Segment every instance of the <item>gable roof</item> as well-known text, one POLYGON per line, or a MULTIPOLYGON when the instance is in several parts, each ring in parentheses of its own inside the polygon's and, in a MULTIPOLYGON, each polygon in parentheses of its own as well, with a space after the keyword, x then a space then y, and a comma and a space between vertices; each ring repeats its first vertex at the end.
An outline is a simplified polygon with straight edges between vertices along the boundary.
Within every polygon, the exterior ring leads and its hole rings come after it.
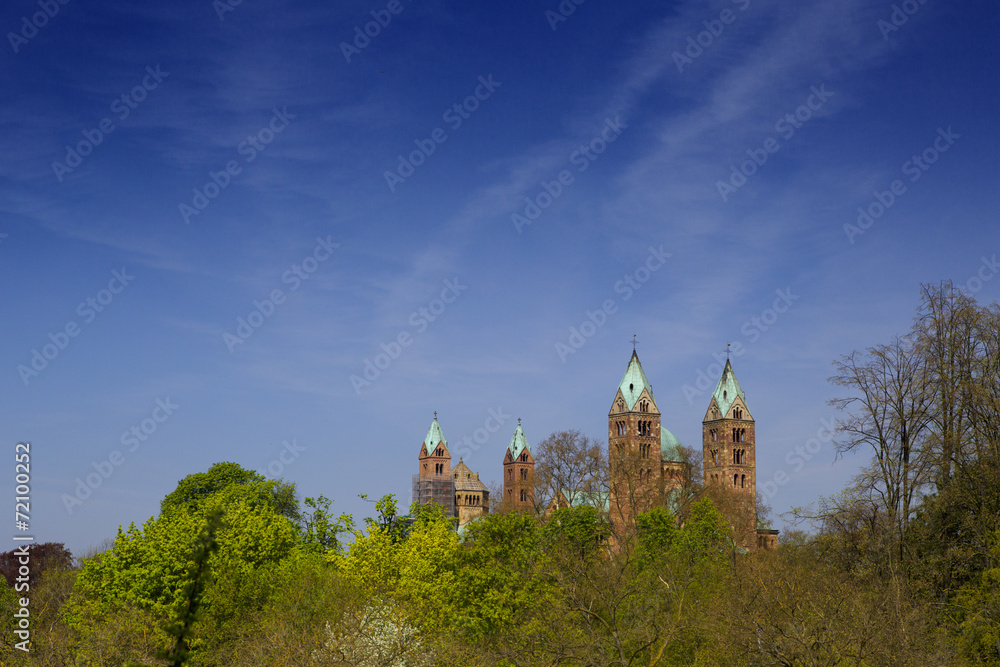
POLYGON ((738 395, 746 405, 745 393, 741 388, 736 378, 729 360, 727 358, 727 362, 713 395, 723 417, 728 414, 729 410, 738 395))
POLYGON ((435 417, 424 440, 424 444, 425 450, 428 455, 432 455, 439 444, 443 445, 446 452, 450 453, 447 446, 447 442, 443 435, 442 430, 436 416, 435 417))
POLYGON ((488 491, 488 487, 484 483, 479 480, 478 474, 473 472, 460 458, 459 464, 451 470, 453 483, 456 491, 488 491))
POLYGON ((523 431, 519 421, 508 447, 508 451, 513 459, 517 459, 523 451, 527 450, 530 454, 530 446, 523 431))
POLYGON ((639 397, 644 389, 649 393, 650 398, 654 400, 651 385, 645 375, 638 358, 637 354, 634 350, 621 382, 619 389, 626 402, 627 407, 630 412, 633 409, 639 397))

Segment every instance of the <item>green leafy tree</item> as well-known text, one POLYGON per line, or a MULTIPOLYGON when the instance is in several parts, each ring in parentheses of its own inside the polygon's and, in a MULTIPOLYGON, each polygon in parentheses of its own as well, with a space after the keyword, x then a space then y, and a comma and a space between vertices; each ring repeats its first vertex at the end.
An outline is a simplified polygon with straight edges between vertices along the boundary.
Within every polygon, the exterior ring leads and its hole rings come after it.
POLYGON ((269 480, 258 473, 244 468, 233 462, 221 462, 213 465, 205 473, 194 473, 179 481, 177 487, 161 501, 161 513, 166 513, 174 508, 183 507, 189 510, 197 510, 211 497, 224 493, 242 497, 250 501, 270 506, 278 513, 283 515, 294 521, 300 520, 294 485, 277 480, 269 480))
POLYGON ((590 560, 597 556, 602 550, 611 534, 610 525, 596 508, 584 505, 554 510, 541 531, 549 547, 564 550, 582 560, 590 560))
POLYGON ((321 494, 318 498, 306 497, 303 502, 306 509, 302 511, 302 540, 304 548, 308 551, 318 553, 324 553, 331 550, 339 552, 341 548, 340 539, 340 534, 353 532, 355 526, 353 517, 345 513, 334 519, 330 511, 332 501, 321 494))
POLYGON ((182 667, 187 661, 190 654, 189 639, 192 633, 192 626, 197 619, 204 593, 211 580, 210 558, 219 548, 217 536, 222 520, 222 510, 216 507, 207 518, 205 525, 195 541, 193 551, 184 584, 180 592, 180 599, 176 606, 174 620, 167 626, 166 633, 174 639, 173 645, 161 652, 158 657, 169 662, 172 667, 182 667))
POLYGON ((959 643, 963 656, 971 663, 995 666, 1000 665, 1000 529, 993 535, 989 556, 992 566, 982 570, 978 581, 972 582, 962 587, 955 598, 955 606, 958 610, 960 620, 959 633, 959 643))
POLYGON ((297 515, 297 508, 288 505, 275 490, 287 487, 224 464, 213 467, 207 477, 188 476, 163 504, 163 511, 138 528, 133 524, 120 531, 111 549, 86 561, 78 577, 74 595, 66 610, 67 623, 80 635, 82 653, 96 657, 106 644, 109 619, 119 619, 120 645, 133 647, 120 656, 121 662, 149 660, 150 644, 163 646, 171 637, 160 629, 168 619, 178 618, 178 608, 201 607, 200 619, 192 614, 184 616, 184 643, 194 654, 228 643, 237 633, 232 620, 245 617, 247 612, 261 608, 274 587, 267 577, 279 565, 303 549, 300 527, 287 514, 297 515), (213 540, 194 539, 208 523, 216 526, 213 540))
POLYGON ((468 525, 461 546, 456 552, 455 582, 449 591, 447 603, 453 619, 452 629, 458 631, 467 641, 482 642, 492 650, 508 655, 515 654, 522 643, 518 636, 537 630, 540 620, 541 604, 551 591, 543 572, 546 557, 541 548, 541 532, 537 520, 529 514, 507 513, 486 516, 468 525))

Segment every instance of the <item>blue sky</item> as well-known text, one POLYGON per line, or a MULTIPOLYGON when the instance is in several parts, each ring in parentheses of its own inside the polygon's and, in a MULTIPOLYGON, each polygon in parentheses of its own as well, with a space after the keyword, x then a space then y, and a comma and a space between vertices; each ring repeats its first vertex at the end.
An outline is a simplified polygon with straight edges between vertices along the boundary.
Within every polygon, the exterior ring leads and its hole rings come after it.
POLYGON ((574 428, 606 440, 607 414, 637 334, 639 354, 667 426, 687 445, 698 445, 709 392, 697 389, 729 342, 743 346, 732 361, 757 423, 758 484, 788 474, 769 501, 777 513, 841 489, 862 458, 837 461, 829 441, 800 465, 796 453, 833 417, 830 361, 909 328, 921 283, 953 279, 986 303, 997 299, 998 207, 998 8, 995 3, 881 2, 518 2, 466 5, 426 0, 327 3, 206 0, 174 3, 15 1, 2 9, 0 189, 0 276, 3 282, 0 443, 32 442, 31 529, 39 540, 63 541, 78 554, 151 515, 180 478, 226 459, 294 481, 302 496, 323 494, 359 518, 373 511, 357 494, 395 493, 407 503, 418 450, 436 409, 452 449, 487 481, 500 479, 502 455, 519 418, 533 445, 554 431, 574 428), (66 508, 81 479, 106 471, 88 498, 66 508))

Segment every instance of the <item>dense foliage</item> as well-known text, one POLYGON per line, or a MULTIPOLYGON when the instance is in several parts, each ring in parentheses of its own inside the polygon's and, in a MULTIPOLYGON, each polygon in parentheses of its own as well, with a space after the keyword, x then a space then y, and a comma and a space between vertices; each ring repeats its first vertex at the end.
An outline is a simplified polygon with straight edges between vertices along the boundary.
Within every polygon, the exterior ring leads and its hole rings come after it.
MULTIPOLYGON (((358 667, 604 665, 784 665, 789 666, 1000 665, 1000 314, 945 286, 926 287, 912 331, 890 342, 842 357, 833 380, 848 394, 834 403, 845 411, 836 446, 869 451, 872 461, 843 493, 795 512, 815 530, 785 534, 777 550, 749 553, 738 547, 723 499, 692 482, 680 502, 635 513, 635 529, 616 531, 603 512, 583 504, 527 513, 495 512, 458 530, 434 507, 414 507, 403 517, 393 497, 383 497, 360 529, 350 516, 333 517, 327 497, 296 501, 294 486, 224 463, 181 480, 154 518, 120 531, 112 546, 73 567, 62 545, 39 545, 30 593, 34 635, 31 658, 12 648, 16 593, 3 587, 3 665, 353 665, 358 667)), ((599 498, 603 472, 592 440, 564 431, 539 448, 538 498, 570 480, 599 498)), ((6 576, 17 564, 13 552, 0 556, 6 576)))

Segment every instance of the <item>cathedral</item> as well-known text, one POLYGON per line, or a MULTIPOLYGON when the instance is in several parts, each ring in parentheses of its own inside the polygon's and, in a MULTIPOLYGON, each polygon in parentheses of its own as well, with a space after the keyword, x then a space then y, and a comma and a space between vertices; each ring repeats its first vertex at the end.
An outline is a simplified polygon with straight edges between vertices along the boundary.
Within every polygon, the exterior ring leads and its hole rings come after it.
MULTIPOLYGON (((661 423, 661 414, 637 354, 634 350, 614 396, 608 416, 608 458, 610 469, 610 495, 602 505, 614 525, 627 528, 634 521, 634 514, 664 504, 670 506, 691 480, 693 463, 684 456, 680 440, 661 423)), ((728 360, 710 399, 702 423, 702 469, 706 490, 730 521, 739 545, 750 550, 776 547, 777 531, 757 527, 756 492, 755 422, 746 402, 746 397, 728 360)), ((461 461, 452 469, 449 448, 436 415, 420 448, 418 474, 413 477, 413 500, 421 505, 433 502, 443 506, 446 515, 458 518, 459 527, 489 512, 489 488, 461 461)), ((497 505, 506 510, 530 510, 534 508, 534 460, 519 419, 503 460, 503 497, 497 505)))

